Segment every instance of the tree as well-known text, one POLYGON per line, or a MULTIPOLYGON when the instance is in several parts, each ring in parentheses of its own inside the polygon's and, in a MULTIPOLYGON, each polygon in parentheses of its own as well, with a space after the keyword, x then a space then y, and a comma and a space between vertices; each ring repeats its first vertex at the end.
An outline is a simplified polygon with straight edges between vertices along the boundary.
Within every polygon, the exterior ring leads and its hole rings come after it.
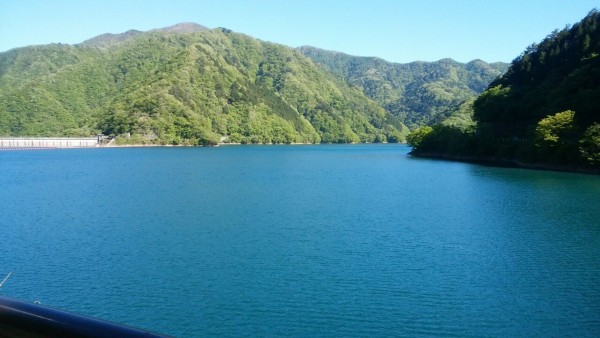
POLYGON ((538 156, 545 161, 550 160, 550 161, 566 163, 576 161, 578 157, 577 154, 576 127, 574 123, 575 112, 569 110, 545 117, 538 122, 535 132, 534 143, 538 151, 538 156))
POLYGON ((414 148, 419 148, 419 147, 425 138, 432 132, 433 132, 433 128, 429 126, 423 126, 416 129, 407 136, 407 143, 414 148))
POLYGON ((581 156, 590 164, 595 165, 600 165, 600 124, 595 123, 587 129, 579 143, 579 148, 581 156))
POLYGON ((561 112, 554 115, 550 115, 540 120, 536 128, 536 145, 542 147, 557 147, 568 141, 568 137, 574 129, 574 125, 573 124, 575 112, 568 110, 567 111, 561 112))

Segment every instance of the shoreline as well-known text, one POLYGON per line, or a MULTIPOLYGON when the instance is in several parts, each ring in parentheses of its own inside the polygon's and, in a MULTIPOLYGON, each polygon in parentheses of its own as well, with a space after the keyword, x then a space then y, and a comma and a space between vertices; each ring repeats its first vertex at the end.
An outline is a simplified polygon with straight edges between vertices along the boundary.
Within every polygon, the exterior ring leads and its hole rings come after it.
POLYGON ((192 148, 196 147, 201 148, 207 147, 206 148, 226 146, 291 146, 314 145, 330 145, 334 144, 341 145, 355 145, 378 144, 407 144, 400 142, 395 143, 383 142, 378 143, 288 143, 258 143, 254 144, 232 143, 221 143, 214 145, 186 145, 154 144, 123 144, 119 145, 115 144, 99 144, 94 146, 80 147, 75 146, 71 147, 0 147, 0 151, 38 150, 74 149, 96 149, 119 148, 156 148, 161 147, 170 148, 187 147, 192 148))
POLYGON ((575 173, 594 175, 600 175, 600 168, 583 167, 575 165, 563 165, 543 163, 532 163, 520 161, 515 159, 511 159, 494 157, 483 157, 469 156, 451 155, 439 153, 415 153, 412 150, 409 155, 416 158, 424 158, 429 159, 451 161, 469 163, 502 168, 515 168, 532 170, 549 171, 575 173))

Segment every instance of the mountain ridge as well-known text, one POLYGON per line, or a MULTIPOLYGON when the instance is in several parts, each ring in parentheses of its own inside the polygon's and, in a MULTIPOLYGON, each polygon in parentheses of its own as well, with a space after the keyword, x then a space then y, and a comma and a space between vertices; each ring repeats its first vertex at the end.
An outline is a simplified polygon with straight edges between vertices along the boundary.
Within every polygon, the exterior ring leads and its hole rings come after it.
POLYGON ((409 142, 414 146, 413 155, 493 162, 524 167, 596 173, 600 173, 600 69, 600 12, 594 9, 578 23, 550 33, 541 42, 530 45, 514 60, 506 73, 492 82, 488 87, 472 104, 473 124, 459 127, 448 123, 417 129, 409 137, 409 142))
POLYGON ((476 62, 482 62, 486 64, 495 65, 506 65, 510 63, 500 61, 488 62, 484 60, 477 58, 470 60, 466 62, 457 61, 450 57, 446 57, 435 61, 431 61, 417 60, 406 62, 401 62, 391 61, 381 57, 370 55, 372 56, 361 56, 350 54, 345 52, 328 49, 315 46, 311 45, 303 45, 295 48, 299 50, 306 49, 316 49, 321 51, 325 53, 329 53, 334 55, 337 54, 350 57, 370 59, 380 60, 386 63, 397 64, 427 63, 433 63, 446 60, 462 64, 468 64, 476 62))
POLYGON ((122 33, 105 33, 85 40, 77 45, 97 47, 105 46, 126 41, 137 36, 149 33, 194 33, 209 30, 209 28, 199 24, 191 22, 182 22, 171 26, 161 28, 157 28, 146 31, 135 30, 135 29, 128 30, 122 33))
POLYGON ((411 128, 431 123, 445 113, 448 106, 456 106, 465 101, 473 99, 486 88, 489 83, 504 72, 508 68, 508 64, 500 63, 489 64, 484 61, 476 59, 464 64, 449 58, 445 58, 435 62, 417 61, 406 63, 393 63, 377 57, 366 57, 354 56, 339 52, 320 49, 315 47, 304 46, 296 49, 303 54, 354 86, 361 88, 366 95, 377 102, 392 114, 401 118, 411 128))
POLYGON ((115 35, 100 35, 86 44, 72 45, 55 44, 21 48, 0 54, 0 133, 4 135, 57 136, 103 134, 118 136, 131 135, 122 142, 170 144, 215 144, 225 135, 231 142, 248 143, 388 142, 402 141, 408 132, 403 124, 361 93, 335 78, 325 70, 315 66, 305 57, 288 47, 263 41, 225 29, 204 29, 198 25, 177 25, 148 32, 130 31, 115 35))
POLYGON ((137 30, 132 29, 122 33, 112 34, 114 33, 106 33, 93 37, 82 42, 77 45, 86 46, 92 46, 97 47, 110 44, 122 42, 128 40, 133 37, 137 36, 145 32, 137 30))
MULTIPOLYGON (((115 135, 133 135, 133 140, 124 142, 191 144, 211 144, 225 136, 233 142, 252 143, 329 142, 390 142, 403 141, 408 132, 404 124, 407 115, 392 114, 376 94, 379 87, 368 88, 355 84, 307 56, 301 49, 264 41, 224 28, 209 29, 196 23, 180 23, 172 26, 145 31, 130 30, 119 34, 102 34, 75 45, 56 44, 25 47, 0 54, 0 133, 7 135, 87 135, 99 132, 115 135)), ((385 72, 396 67, 426 68, 432 63, 416 62, 410 66, 398 65, 373 57, 377 67, 368 70, 383 80, 383 86, 393 95, 392 86, 406 80, 385 72)), ((449 58, 438 61, 441 68, 429 67, 436 71, 451 72, 454 66, 463 65, 449 58)), ((460 102, 469 97, 443 87, 452 102, 460 102)), ((363 60, 340 52, 334 53, 356 60, 363 60)), ((486 62, 473 60, 474 67, 486 62)), ((402 76, 410 78, 415 75, 404 72, 402 76)), ((440 78, 440 74, 431 74, 432 79, 440 78)))
POLYGON ((150 32, 160 32, 181 33, 193 33, 208 30, 210 29, 206 27, 197 23, 191 22, 182 22, 174 25, 162 28, 158 28, 147 31, 150 32))

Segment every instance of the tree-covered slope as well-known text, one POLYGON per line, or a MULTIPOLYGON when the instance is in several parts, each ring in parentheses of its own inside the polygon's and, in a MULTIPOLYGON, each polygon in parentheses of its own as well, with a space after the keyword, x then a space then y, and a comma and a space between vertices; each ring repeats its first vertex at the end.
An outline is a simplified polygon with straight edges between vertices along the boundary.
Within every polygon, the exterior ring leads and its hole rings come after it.
POLYGON ((185 144, 215 144, 223 137, 232 142, 255 143, 400 141, 408 131, 400 119, 390 114, 359 90, 348 85, 291 48, 258 40, 224 29, 208 29, 192 23, 147 32, 131 31, 116 35, 108 34, 94 38, 76 46, 57 44, 19 48, 0 54, 0 135, 23 136, 91 135, 97 133, 119 136, 121 141, 133 143, 185 144))
POLYGON ((309 57, 316 63, 323 66, 345 80, 352 85, 362 89, 365 94, 377 102, 392 114, 401 118, 411 128, 433 122, 447 117, 448 107, 457 105, 469 99, 473 99, 484 90, 490 82, 505 72, 509 64, 499 63, 488 64, 478 59, 465 64, 448 59, 444 59, 436 62, 415 62, 404 64, 388 62, 379 58, 351 56, 343 53, 328 51, 312 47, 300 47, 300 52, 309 57))
POLYGON ((514 60, 505 75, 491 83, 487 90, 481 94, 473 104, 476 128, 458 130, 439 125, 426 132, 420 129, 413 137, 416 153, 433 153, 481 158, 493 158, 533 165, 545 165, 575 168, 600 166, 600 13, 594 9, 580 22, 570 27, 554 31, 538 44, 533 44, 514 60))

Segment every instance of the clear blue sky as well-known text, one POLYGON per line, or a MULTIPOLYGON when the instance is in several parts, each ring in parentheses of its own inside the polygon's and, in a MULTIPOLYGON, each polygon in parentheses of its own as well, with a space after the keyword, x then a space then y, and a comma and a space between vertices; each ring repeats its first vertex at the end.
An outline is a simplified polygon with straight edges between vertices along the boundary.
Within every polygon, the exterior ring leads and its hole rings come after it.
POLYGON ((600 8, 600 0, 293 0, 72 0, 0 0, 0 52, 32 44, 63 43, 74 44, 104 33, 120 33, 130 29, 145 30, 169 26, 182 22, 195 22, 211 28, 224 27, 264 40, 295 47, 306 45, 363 56, 377 56, 393 62, 428 61, 450 58, 463 62, 478 58, 490 62, 498 61, 509 62, 521 53, 529 44, 540 41, 554 29, 578 22, 593 8, 600 8))

